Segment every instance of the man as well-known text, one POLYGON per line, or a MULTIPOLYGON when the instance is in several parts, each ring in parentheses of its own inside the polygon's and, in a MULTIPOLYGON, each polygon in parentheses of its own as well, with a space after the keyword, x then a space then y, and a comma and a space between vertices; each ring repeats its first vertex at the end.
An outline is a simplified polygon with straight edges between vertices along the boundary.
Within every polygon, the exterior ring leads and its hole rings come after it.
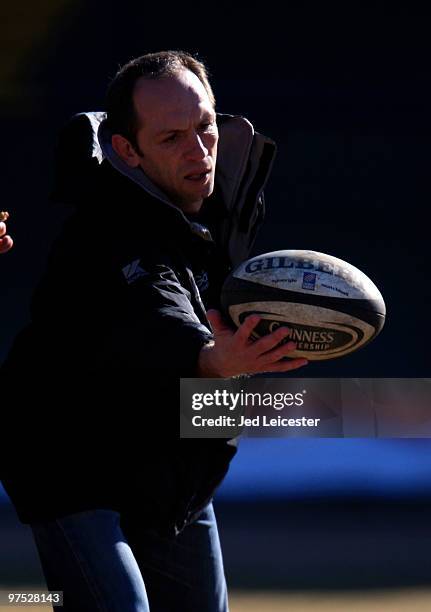
POLYGON ((183 52, 160 52, 135 59, 119 70, 108 91, 107 112, 76 116, 63 135, 55 194, 57 199, 73 203, 77 207, 52 252, 48 270, 34 298, 32 325, 19 336, 3 369, 16 393, 21 389, 21 406, 41 404, 37 414, 27 409, 20 435, 21 452, 15 445, 8 456, 9 466, 26 456, 25 466, 5 475, 4 483, 22 521, 31 524, 49 589, 64 590, 64 610, 179 611, 227 611, 227 594, 217 530, 211 500, 236 450, 231 440, 180 440, 178 436, 178 382, 180 377, 230 377, 245 373, 294 370, 307 362, 301 359, 284 360, 295 346, 292 342, 279 346, 289 331, 281 329, 253 343, 249 338, 260 317, 250 316, 236 332, 225 324, 218 310, 221 283, 231 267, 247 257, 263 215, 263 190, 274 155, 274 143, 257 133, 243 117, 216 116, 214 97, 203 64, 183 52), (22 401, 29 388, 29 401, 22 401))

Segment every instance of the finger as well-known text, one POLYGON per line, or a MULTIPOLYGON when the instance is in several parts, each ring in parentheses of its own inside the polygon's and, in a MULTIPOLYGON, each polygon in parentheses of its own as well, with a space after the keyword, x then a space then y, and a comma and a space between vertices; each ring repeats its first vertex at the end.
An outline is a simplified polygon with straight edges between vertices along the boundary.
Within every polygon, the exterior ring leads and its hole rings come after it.
POLYGON ((293 370, 298 369, 308 364, 308 360, 300 358, 294 359, 284 361, 280 361, 264 366, 265 369, 261 372, 285 372, 293 370))
POLYGON ((260 356, 260 361, 267 363, 274 363, 285 357, 289 357, 290 353, 296 350, 297 345, 294 341, 290 341, 260 356))
MULTIPOLYGON (((286 327, 280 327, 275 331, 265 336, 260 339, 255 341, 253 345, 253 352, 258 356, 263 354, 269 351, 275 347, 291 333, 291 330, 286 327)), ((277 359, 271 359, 271 361, 275 361, 277 359)))
POLYGON ((221 312, 215 309, 209 309, 206 314, 214 333, 215 334, 223 332, 228 331, 232 332, 232 329, 226 322, 223 318, 221 312))
POLYGON ((235 337, 239 344, 245 345, 249 339, 253 329, 257 326, 261 319, 259 315, 252 314, 248 316, 238 329, 236 333, 235 332, 235 337))
POLYGON ((0 238, 0 253, 4 253, 11 249, 13 245, 13 240, 9 236, 5 236, 2 238, 0 238))
POLYGON ((2 222, 0 222, 0 237, 4 235, 6 232, 6 224, 2 222))

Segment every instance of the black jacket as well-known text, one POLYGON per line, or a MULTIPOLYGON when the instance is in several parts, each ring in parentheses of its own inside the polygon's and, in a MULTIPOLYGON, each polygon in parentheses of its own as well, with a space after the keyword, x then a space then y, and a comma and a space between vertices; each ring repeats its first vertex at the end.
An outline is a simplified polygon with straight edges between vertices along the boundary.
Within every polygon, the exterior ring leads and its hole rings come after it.
POLYGON ((19 439, 9 446, 3 464, 2 481, 24 523, 97 507, 109 507, 167 533, 178 533, 209 499, 225 474, 236 449, 232 440, 179 440, 179 377, 195 377, 198 353, 212 337, 205 310, 219 305, 220 287, 229 269, 247 257, 264 214, 263 188, 271 168, 275 147, 269 139, 255 133, 251 125, 241 117, 218 116, 220 135, 215 191, 205 202, 197 218, 187 218, 138 170, 130 170, 114 155, 101 113, 77 115, 67 127, 60 142, 55 199, 75 204, 76 209, 53 248, 46 273, 36 291, 32 306, 32 322, 18 337, 2 370, 2 388, 7 390, 11 430, 19 431, 19 439))

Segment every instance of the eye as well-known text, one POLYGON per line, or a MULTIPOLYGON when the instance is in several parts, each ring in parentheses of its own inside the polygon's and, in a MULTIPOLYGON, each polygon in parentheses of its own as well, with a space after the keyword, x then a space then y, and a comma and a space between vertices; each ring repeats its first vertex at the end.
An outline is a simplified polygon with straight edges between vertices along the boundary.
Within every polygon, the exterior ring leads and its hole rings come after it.
POLYGON ((175 132, 165 138, 163 142, 169 143, 170 142, 174 142, 177 138, 178 134, 175 132))
POLYGON ((211 122, 205 122, 207 123, 202 123, 200 126, 201 129, 205 131, 212 127, 213 125, 213 123, 211 122))

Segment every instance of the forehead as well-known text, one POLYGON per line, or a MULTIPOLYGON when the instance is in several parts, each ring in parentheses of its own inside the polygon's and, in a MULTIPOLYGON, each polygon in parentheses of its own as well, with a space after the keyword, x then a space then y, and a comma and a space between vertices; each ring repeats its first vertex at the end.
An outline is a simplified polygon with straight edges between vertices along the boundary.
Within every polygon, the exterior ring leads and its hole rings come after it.
POLYGON ((203 84, 195 74, 188 70, 183 70, 178 74, 157 79, 140 78, 137 82, 134 91, 134 104, 143 127, 156 131, 177 123, 186 123, 195 118, 197 119, 207 112, 213 112, 213 107, 203 84))

